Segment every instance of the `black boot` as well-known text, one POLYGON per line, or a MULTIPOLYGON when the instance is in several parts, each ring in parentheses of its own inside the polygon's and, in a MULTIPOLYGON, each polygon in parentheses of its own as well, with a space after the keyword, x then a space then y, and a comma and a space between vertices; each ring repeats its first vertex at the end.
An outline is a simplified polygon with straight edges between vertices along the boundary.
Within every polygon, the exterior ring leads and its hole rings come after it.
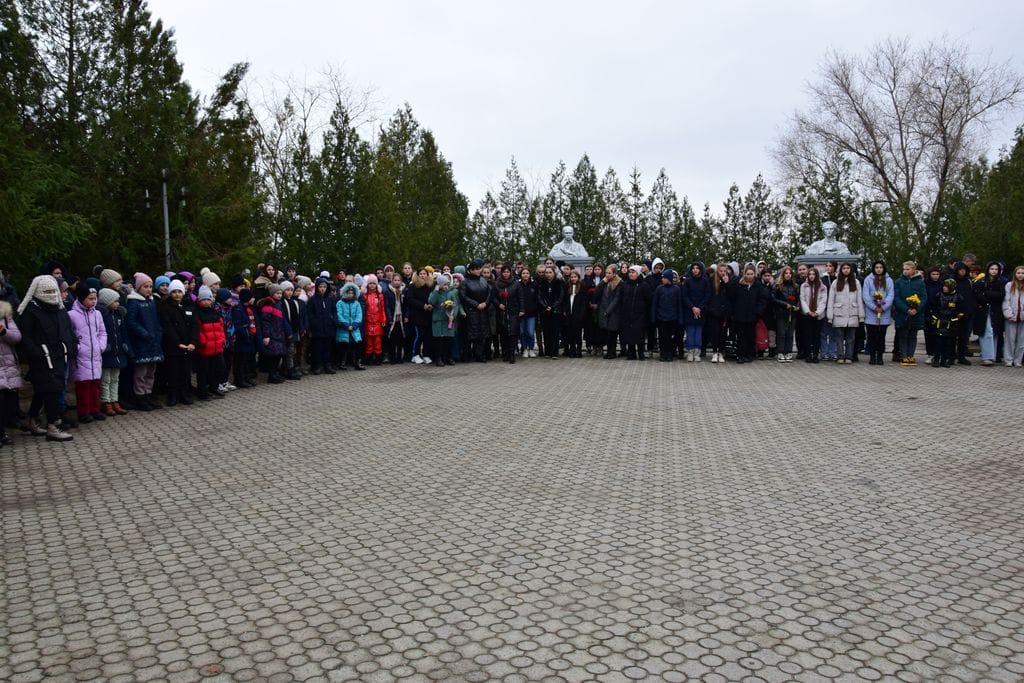
POLYGON ((147 397, 144 395, 135 394, 133 402, 134 404, 134 409, 141 411, 146 412, 153 410, 146 399, 147 397))

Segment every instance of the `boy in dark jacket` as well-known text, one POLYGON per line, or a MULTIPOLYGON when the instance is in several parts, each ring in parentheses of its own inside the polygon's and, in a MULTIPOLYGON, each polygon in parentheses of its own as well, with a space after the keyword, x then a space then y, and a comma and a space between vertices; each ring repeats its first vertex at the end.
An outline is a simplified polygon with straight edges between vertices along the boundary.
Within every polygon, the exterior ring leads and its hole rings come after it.
POLYGON ((672 362, 674 353, 676 333, 685 318, 682 309, 682 299, 680 287, 675 284, 675 272, 671 269, 666 269, 661 272, 661 285, 654 289, 652 297, 651 310, 651 319, 653 324, 657 329, 657 339, 659 347, 659 360, 663 362, 672 362))
POLYGON ((231 312, 235 334, 234 347, 234 360, 233 364, 235 385, 241 388, 248 388, 256 386, 256 353, 260 336, 257 314, 254 305, 254 297, 251 289, 243 288, 238 293, 239 303, 231 312))
POLYGON ((323 278, 318 278, 315 283, 314 295, 309 299, 306 309, 310 337, 311 355, 311 374, 318 375, 323 373, 332 375, 336 373, 332 360, 332 349, 335 333, 335 300, 329 293, 329 281, 323 278))
POLYGON ((965 317, 963 310, 963 300, 957 290, 957 283, 955 279, 949 278, 944 281, 942 292, 929 301, 929 313, 930 323, 934 330, 938 347, 938 351, 932 363, 933 367, 951 367, 956 357, 958 336, 965 317))

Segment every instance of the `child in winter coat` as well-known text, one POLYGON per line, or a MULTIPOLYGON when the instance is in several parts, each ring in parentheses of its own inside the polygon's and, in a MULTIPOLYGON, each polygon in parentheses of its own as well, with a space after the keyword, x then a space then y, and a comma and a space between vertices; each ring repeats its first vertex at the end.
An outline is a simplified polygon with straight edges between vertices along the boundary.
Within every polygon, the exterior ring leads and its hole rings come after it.
POLYGON ((311 373, 317 375, 324 373, 332 375, 336 373, 332 360, 332 346, 335 335, 335 303, 329 292, 329 281, 324 278, 318 278, 315 283, 315 290, 307 305, 307 317, 309 326, 311 353, 311 373))
POLYGON ((341 345, 341 363, 343 367, 350 362, 356 370, 365 370, 362 361, 362 333, 363 311, 362 306, 358 299, 359 295, 359 289, 354 283, 346 283, 341 289, 339 299, 336 304, 336 342, 341 345))
POLYGON ((1021 367, 1024 357, 1024 264, 1015 268, 1011 280, 1006 284, 1002 307, 1005 324, 1004 364, 1008 367, 1021 367))
POLYGON ((144 410, 154 410, 162 407, 156 401, 153 394, 157 365, 163 362, 162 337, 157 308, 157 301, 153 296, 153 281, 146 273, 137 272, 135 276, 135 291, 128 295, 126 305, 127 310, 126 319, 129 343, 134 353, 134 375, 133 379, 134 403, 137 408, 144 410))
MULTIPOLYGON (((657 337, 659 348, 659 360, 663 362, 670 362, 674 359, 675 340, 677 332, 684 318, 682 307, 682 297, 680 287, 675 284, 675 271, 670 268, 662 270, 660 285, 653 290, 651 306, 651 321, 657 329, 657 337)), ((717 358, 713 356, 712 361, 717 363, 717 358)))
POLYGON ((871 356, 870 365, 884 365, 885 338, 888 326, 891 322, 891 310, 894 298, 894 284, 886 269, 884 262, 880 260, 873 263, 872 272, 863 280, 862 299, 864 304, 867 333, 867 348, 871 356))
POLYGON ((451 353, 451 348, 456 329, 456 324, 461 308, 461 302, 458 292, 450 286, 450 280, 447 275, 441 274, 436 277, 434 290, 427 299, 432 307, 432 316, 433 364, 439 367, 446 365, 453 365, 451 353))
POLYGON ((941 294, 931 300, 929 307, 930 323, 934 329, 939 347, 937 355, 933 358, 932 367, 950 368, 957 359, 957 342, 960 326, 965 317, 963 309, 963 300, 957 289, 957 280, 948 277, 943 283, 943 288, 941 294))
POLYGON ((286 355, 288 346, 292 336, 292 331, 281 305, 283 296, 282 287, 277 284, 271 284, 267 287, 268 295, 259 301, 257 305, 259 313, 259 327, 262 337, 260 349, 260 361, 263 366, 264 371, 268 373, 268 382, 272 384, 279 384, 285 381, 284 377, 280 374, 281 359, 286 355))
POLYGON ((213 307, 214 295, 210 288, 204 285, 198 290, 196 315, 198 326, 198 342, 195 353, 195 363, 197 390, 197 395, 200 400, 206 400, 211 397, 220 399, 226 394, 221 387, 221 380, 223 372, 223 358, 226 341, 226 334, 222 315, 213 307))
POLYGON ((305 330, 305 322, 304 318, 305 304, 301 302, 291 281, 285 280, 281 282, 282 294, 280 305, 291 330, 291 336, 288 342, 285 355, 282 360, 283 369, 282 376, 286 379, 299 381, 302 377, 297 356, 298 348, 298 339, 305 330))
POLYGON ((238 305, 231 309, 232 322, 235 333, 233 369, 234 373, 234 384, 240 388, 248 388, 256 386, 257 373, 256 368, 256 353, 260 335, 258 327, 258 316, 254 305, 255 301, 252 290, 242 287, 238 293, 238 305))
MULTIPOLYGON (((801 285, 796 283, 793 268, 785 265, 780 272, 778 282, 771 288, 775 319, 777 358, 779 363, 793 362, 793 344, 796 325, 801 317, 801 285)), ((802 338, 806 338, 801 331, 802 338)))
POLYGON ((711 286, 708 278, 705 273, 705 266, 703 262, 696 261, 690 265, 687 277, 681 287, 683 323, 685 327, 685 343, 688 362, 700 362, 700 355, 703 344, 703 332, 705 324, 705 311, 711 296, 711 286))
POLYGON ((365 351, 368 364, 379 365, 383 364, 383 340, 387 318, 384 295, 379 291, 378 280, 374 274, 366 275, 364 301, 364 323, 366 339, 365 344, 365 351))
POLYGON ((120 298, 118 292, 112 289, 103 289, 99 292, 97 307, 102 317, 107 336, 107 343, 102 356, 102 374, 100 386, 100 400, 104 415, 108 417, 127 414, 128 411, 121 406, 119 398, 119 382, 121 369, 126 368, 131 355, 124 318, 125 311, 120 306, 120 298))
POLYGON ((903 272, 894 284, 893 318, 895 323, 897 342, 897 353, 901 366, 909 367, 917 364, 915 357, 918 331, 924 327, 924 313, 927 309, 928 296, 923 277, 919 271, 916 262, 908 261, 903 263, 903 272))
POLYGON ((47 440, 63 442, 72 440, 72 435, 63 430, 60 396, 65 390, 68 363, 73 361, 77 352, 77 340, 61 297, 60 288, 55 278, 49 275, 42 275, 35 278, 18 308, 20 329, 22 334, 22 346, 26 353, 29 367, 28 378, 33 386, 33 397, 28 412, 30 433, 36 436, 45 436, 47 440), (44 407, 47 415, 46 429, 39 424, 39 417, 44 407))
MULTIPOLYGON (((168 408, 181 403, 185 405, 191 405, 191 375, 193 354, 198 343, 198 329, 195 309, 189 303, 185 284, 179 280, 174 280, 169 287, 167 297, 159 304, 159 317, 161 325, 162 345, 165 358, 164 365, 168 408)), ((142 406, 143 411, 150 409, 142 406)))
POLYGON ((820 328, 821 322, 826 316, 827 310, 828 292, 821 280, 819 271, 814 267, 809 267, 807 273, 806 278, 800 287, 800 309, 801 313, 800 322, 803 328, 803 337, 807 354, 806 362, 819 363, 820 344, 821 340, 820 328))
POLYGON ((21 371, 16 348, 21 341, 21 333, 13 317, 13 307, 8 301, 0 300, 0 447, 13 444, 6 431, 6 427, 18 414, 18 393, 22 385, 21 371))
POLYGON ((96 308, 98 301, 98 291, 93 287, 83 283, 77 288, 75 301, 69 315, 78 344, 78 352, 71 370, 71 378, 75 383, 77 405, 78 421, 83 424, 98 420, 105 420, 100 403, 100 383, 102 375, 102 357, 107 344, 106 330, 101 314, 96 308))
POLYGON ((225 332, 225 344, 222 356, 222 367, 219 388, 222 392, 235 391, 238 387, 230 382, 231 369, 233 364, 236 335, 232 312, 237 304, 237 300, 230 289, 221 287, 215 293, 214 309, 218 311, 222 319, 225 332))
POLYGON ((403 362, 403 351, 405 346, 406 330, 409 325, 409 303, 404 294, 405 286, 400 273, 394 273, 391 278, 389 286, 384 289, 385 310, 387 317, 385 332, 385 350, 390 364, 398 364, 403 362))
POLYGON ((851 364, 855 351, 856 332, 864 321, 864 307, 857 278, 850 263, 845 263, 840 266, 838 275, 832 284, 827 306, 827 319, 836 332, 838 364, 851 364))

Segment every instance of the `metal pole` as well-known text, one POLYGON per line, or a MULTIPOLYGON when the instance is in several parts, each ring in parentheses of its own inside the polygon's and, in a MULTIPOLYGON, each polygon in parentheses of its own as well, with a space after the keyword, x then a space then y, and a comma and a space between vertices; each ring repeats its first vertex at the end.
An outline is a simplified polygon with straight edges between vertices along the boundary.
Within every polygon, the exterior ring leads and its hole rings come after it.
POLYGON ((164 232, 165 271, 171 271, 171 252, 170 243, 169 222, 168 205, 167 184, 169 173, 169 169, 162 169, 161 173, 162 179, 163 222, 164 232))

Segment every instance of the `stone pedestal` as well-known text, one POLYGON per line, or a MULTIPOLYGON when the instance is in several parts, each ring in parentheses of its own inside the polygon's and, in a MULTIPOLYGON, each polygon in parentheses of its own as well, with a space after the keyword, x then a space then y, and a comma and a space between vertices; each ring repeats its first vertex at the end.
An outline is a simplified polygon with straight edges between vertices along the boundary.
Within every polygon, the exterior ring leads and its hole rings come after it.
POLYGON ((814 267, 818 269, 820 274, 824 275, 827 271, 827 263, 830 261, 836 261, 840 266, 845 263, 851 263, 854 267, 855 271, 859 269, 860 256, 856 254, 804 254, 794 258, 797 265, 803 264, 809 267, 814 267))
POLYGON ((585 266, 594 263, 594 259, 590 257, 576 257, 554 256, 550 256, 557 261, 562 261, 576 269, 580 274, 582 276, 585 266))

